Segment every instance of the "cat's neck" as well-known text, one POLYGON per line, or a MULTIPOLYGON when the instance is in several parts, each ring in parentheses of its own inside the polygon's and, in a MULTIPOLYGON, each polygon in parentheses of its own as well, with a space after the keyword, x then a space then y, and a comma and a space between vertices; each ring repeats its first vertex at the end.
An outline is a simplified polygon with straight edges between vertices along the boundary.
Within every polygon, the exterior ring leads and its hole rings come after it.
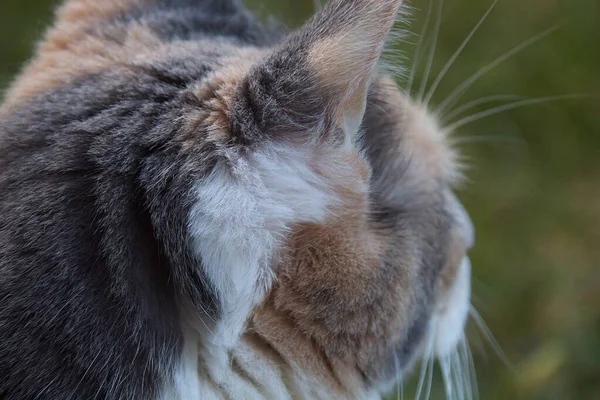
POLYGON ((173 375, 173 381, 164 392, 163 399, 177 399, 200 398, 209 400, 242 399, 300 399, 304 400, 323 399, 381 399, 378 393, 340 387, 341 382, 332 383, 315 371, 307 370, 306 366, 298 362, 291 362, 266 339, 256 332, 246 332, 236 346, 231 349, 204 343, 196 331, 189 329, 185 335, 181 360, 173 375))

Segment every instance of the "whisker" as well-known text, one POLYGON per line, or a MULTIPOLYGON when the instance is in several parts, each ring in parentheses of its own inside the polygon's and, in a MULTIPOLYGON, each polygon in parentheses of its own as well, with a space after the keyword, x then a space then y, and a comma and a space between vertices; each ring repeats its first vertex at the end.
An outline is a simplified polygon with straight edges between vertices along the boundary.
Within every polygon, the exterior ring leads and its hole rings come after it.
POLYGON ((464 336, 458 347, 458 351, 462 372, 464 379, 467 399, 472 400, 473 398, 473 388, 472 377, 471 372, 466 354, 466 346, 464 336))
POLYGON ((424 24, 419 36, 417 44, 413 57, 413 61, 411 67, 407 86, 406 93, 410 96, 417 68, 420 61, 422 49, 423 44, 427 30, 428 29, 433 7, 433 0, 428 0, 428 8, 424 24))
POLYGON ((442 376, 444 384, 444 388, 447 400, 453 400, 453 388, 450 368, 448 356, 443 356, 439 361, 441 372, 442 370, 442 376))
POLYGON ((476 99, 456 108, 452 111, 443 116, 440 116, 440 125, 445 125, 454 118, 467 111, 484 104, 500 101, 519 100, 526 99, 525 96, 506 94, 499 95, 486 96, 476 99))
POLYGON ((461 400, 463 399, 460 395, 460 382, 458 378, 458 373, 455 362, 455 355, 456 354, 452 353, 449 358, 451 369, 451 375, 453 383, 454 389, 454 398, 461 400))
POLYGON ((417 400, 419 400, 421 396, 422 391, 425 378, 426 370, 427 372, 428 359, 424 358, 423 357, 421 364, 421 368, 415 398, 417 400))
POLYGON ((417 389, 416 400, 419 400, 423 391, 423 386, 425 382, 426 374, 429 368, 430 360, 433 355, 435 335, 436 321, 433 319, 430 323, 434 325, 431 327, 427 345, 422 361, 419 381, 417 389))
POLYGON ((436 17, 436 21, 434 31, 434 35, 432 40, 432 44, 430 48, 428 58, 424 75, 421 81, 419 92, 417 98, 417 103, 421 103, 429 80, 430 74, 432 67, 437 45, 443 12, 443 8, 444 0, 438 0, 439 4, 436 17))
POLYGON ((495 337, 481 316, 475 308, 471 307, 469 312, 472 317, 476 323, 484 337, 487 340, 504 364, 511 369, 515 368, 514 367, 497 341, 495 337))
POLYGON ((469 343, 468 339, 465 336, 464 341, 465 354, 467 358, 469 371, 471 375, 471 379, 473 386, 474 399, 479 400, 479 393, 477 380, 477 376, 474 362, 469 343))
POLYGON ((450 374, 449 375, 450 379, 452 383, 453 393, 452 399, 458 398, 458 392, 457 381, 456 376, 455 365, 453 362, 453 354, 449 354, 451 355, 448 355, 448 362, 450 374))
POLYGON ((451 145, 456 145, 472 143, 483 142, 502 142, 523 143, 523 140, 519 138, 502 136, 498 135, 479 135, 475 136, 451 137, 448 138, 448 143, 451 145))
POLYGON ((460 374, 463 391, 464 398, 468 400, 472 400, 472 396, 471 398, 469 394, 470 390, 468 375, 465 373, 467 372, 464 367, 465 366, 462 360, 459 347, 456 350, 456 362, 459 367, 460 374))
POLYGON ((473 285, 477 286, 474 290, 471 296, 472 301, 472 305, 478 310, 485 312, 489 312, 489 307, 485 303, 484 299, 476 294, 477 289, 488 292, 492 290, 490 286, 481 279, 475 276, 473 276, 471 280, 473 285))
POLYGON ((469 366, 468 360, 465 353, 464 346, 464 342, 462 346, 459 353, 463 372, 467 396, 468 400, 473 400, 473 385, 471 372, 469 366))
POLYGON ((432 351, 429 358, 428 369, 428 377, 427 388, 425 398, 425 400, 429 400, 431 394, 433 375, 434 360, 434 356, 433 351, 432 351))
POLYGON ((397 386, 396 391, 397 389, 397 400, 403 400, 403 388, 401 372, 400 366, 397 354, 394 354, 394 361, 396 372, 397 386))
POLYGON ((468 124, 490 116, 514 109, 521 107, 545 103, 562 100, 574 99, 578 99, 595 96, 591 94, 571 94, 569 95, 562 95, 523 100, 510 103, 495 107, 463 118, 445 127, 443 131, 451 132, 468 124))
POLYGON ((473 330, 474 335, 475 333, 474 339, 476 339, 475 344, 476 349, 479 355, 480 354, 483 358, 486 363, 488 363, 489 362, 484 344, 480 330, 480 329, 476 324, 477 328, 477 329, 473 330))
POLYGON ((430 101, 438 87, 440 83, 454 63, 459 56, 470 41, 473 36, 486 19, 491 12, 494 8, 498 0, 494 0, 492 4, 463 41, 448 61, 444 66, 441 71, 437 76, 434 82, 428 92, 425 98, 423 103, 426 108, 430 101))
POLYGON ((469 78, 462 82, 451 94, 447 96, 445 100, 435 109, 434 114, 437 115, 444 114, 442 113, 463 95, 472 85, 476 81, 488 72, 513 56, 517 54, 526 48, 544 38, 558 29, 562 24, 558 24, 534 36, 508 51, 478 71, 469 78))
POLYGON ((463 378, 461 368, 458 352, 456 350, 452 355, 451 361, 455 372, 455 380, 457 391, 456 391, 458 399, 463 400, 465 399, 465 395, 463 378))

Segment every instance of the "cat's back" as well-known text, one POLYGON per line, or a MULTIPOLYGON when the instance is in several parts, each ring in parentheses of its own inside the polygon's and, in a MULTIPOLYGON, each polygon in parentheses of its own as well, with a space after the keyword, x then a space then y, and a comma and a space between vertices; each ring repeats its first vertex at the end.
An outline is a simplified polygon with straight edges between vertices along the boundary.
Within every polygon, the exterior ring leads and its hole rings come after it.
MULTIPOLYGON (((5 119, 10 117, 10 111, 25 101, 46 95, 91 76, 114 75, 117 71, 152 74, 151 68, 155 66, 155 78, 182 84, 202 77, 217 59, 227 53, 235 52, 239 49, 270 46, 280 41, 284 32, 278 28, 265 26, 237 0, 109 0, 100 2, 91 0, 74 0, 67 2, 57 10, 57 23, 50 28, 39 45, 35 56, 5 94, 0 113, 5 119), (139 66, 147 68, 136 71, 139 66)), ((107 76, 99 90, 106 89, 111 83, 107 76)), ((117 85, 122 84, 115 79, 117 85)))
MULTIPOLYGON (((179 318, 162 243, 169 240, 151 231, 157 217, 146 211, 151 207, 140 182, 158 170, 165 181, 148 183, 153 188, 169 182, 167 199, 187 196, 184 182, 177 182, 177 170, 167 167, 180 146, 171 140, 180 131, 182 115, 190 108, 190 92, 220 64, 222 55, 272 44, 279 35, 264 27, 235 0, 70 0, 57 10, 57 23, 47 32, 34 57, 6 93, 0 112, 0 338, 0 399, 25 399, 152 398, 159 395, 162 379, 171 367, 172 354, 180 344, 179 318)), ((199 283, 194 289, 206 308, 211 309, 210 296, 199 283)), ((170 238, 181 241, 183 225, 169 231, 170 238)), ((203 278, 188 275, 189 283, 203 278)))

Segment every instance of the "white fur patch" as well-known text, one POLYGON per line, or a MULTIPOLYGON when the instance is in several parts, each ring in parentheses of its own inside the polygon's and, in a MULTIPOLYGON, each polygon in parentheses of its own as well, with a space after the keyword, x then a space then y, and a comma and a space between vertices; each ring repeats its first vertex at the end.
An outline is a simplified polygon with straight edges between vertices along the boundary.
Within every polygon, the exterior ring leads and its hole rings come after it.
MULTIPOLYGON (((162 400, 185 399, 195 400, 200 398, 201 391, 201 386, 198 373, 198 354, 199 350, 197 336, 193 329, 184 323, 182 323, 183 343, 179 363, 175 367, 171 381, 163 391, 161 398, 162 400)), ((210 398, 203 394, 201 398, 206 399, 210 398)))
POLYGON ((445 303, 444 312, 440 314, 436 317, 436 328, 434 346, 435 353, 440 358, 451 354, 454 350, 463 336, 465 324, 467 319, 470 306, 470 295, 471 291, 470 282, 471 268, 469 259, 465 257, 460 266, 455 280, 449 291, 445 303))
POLYGON ((245 157, 237 157, 228 164, 220 163, 207 179, 197 183, 195 190, 196 202, 189 217, 189 229, 194 250, 201 260, 208 279, 218 295, 222 314, 214 329, 212 342, 229 348, 237 341, 249 312, 262 298, 274 279, 272 271, 273 260, 288 228, 294 223, 323 220, 329 206, 336 202, 335 198, 324 179, 310 168, 311 152, 306 149, 273 144, 245 157))

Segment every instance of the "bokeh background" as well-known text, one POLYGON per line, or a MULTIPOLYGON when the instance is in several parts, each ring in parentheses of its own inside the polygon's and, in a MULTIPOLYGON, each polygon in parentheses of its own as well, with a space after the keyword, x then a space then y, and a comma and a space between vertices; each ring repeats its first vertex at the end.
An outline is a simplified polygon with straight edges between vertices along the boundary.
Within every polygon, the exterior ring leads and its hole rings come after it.
MULTIPOLYGON (((474 354, 481 399, 600 399, 600 100, 596 97, 584 97, 519 108, 465 125, 454 133, 470 165, 468 183, 458 191, 477 228, 477 243, 471 254, 474 271, 474 303, 487 322, 508 360, 504 362, 473 326, 468 331, 474 354)), ((596 0, 500 0, 438 88, 432 102, 432 108, 462 82, 502 54, 548 28, 560 23, 558 30, 502 63, 479 79, 462 99, 459 105, 481 97, 500 94, 517 95, 530 98, 571 94, 600 93, 600 2, 596 0)), ((0 0, 0 90, 4 88, 31 54, 34 44, 49 22, 59 0, 0 0)), ((445 0, 438 44, 433 62, 430 83, 489 6, 493 0, 445 0)), ((265 18, 277 18, 291 28, 298 26, 313 12, 313 0, 248 0, 249 5, 265 18)), ((398 54, 392 59, 395 65, 411 66, 418 34, 393 45, 398 54)), ((412 0, 415 9, 410 18, 410 32, 419 33, 425 21, 427 1, 412 0)), ((434 379, 431 399, 443 398, 441 379, 438 373, 434 379)), ((470 109, 464 116, 510 101, 504 100, 470 109)), ((417 89, 427 67, 423 61, 416 70, 417 89)), ((414 382, 405 386, 405 398, 414 397, 414 382)), ((435 36, 430 25, 425 42, 435 36)))

